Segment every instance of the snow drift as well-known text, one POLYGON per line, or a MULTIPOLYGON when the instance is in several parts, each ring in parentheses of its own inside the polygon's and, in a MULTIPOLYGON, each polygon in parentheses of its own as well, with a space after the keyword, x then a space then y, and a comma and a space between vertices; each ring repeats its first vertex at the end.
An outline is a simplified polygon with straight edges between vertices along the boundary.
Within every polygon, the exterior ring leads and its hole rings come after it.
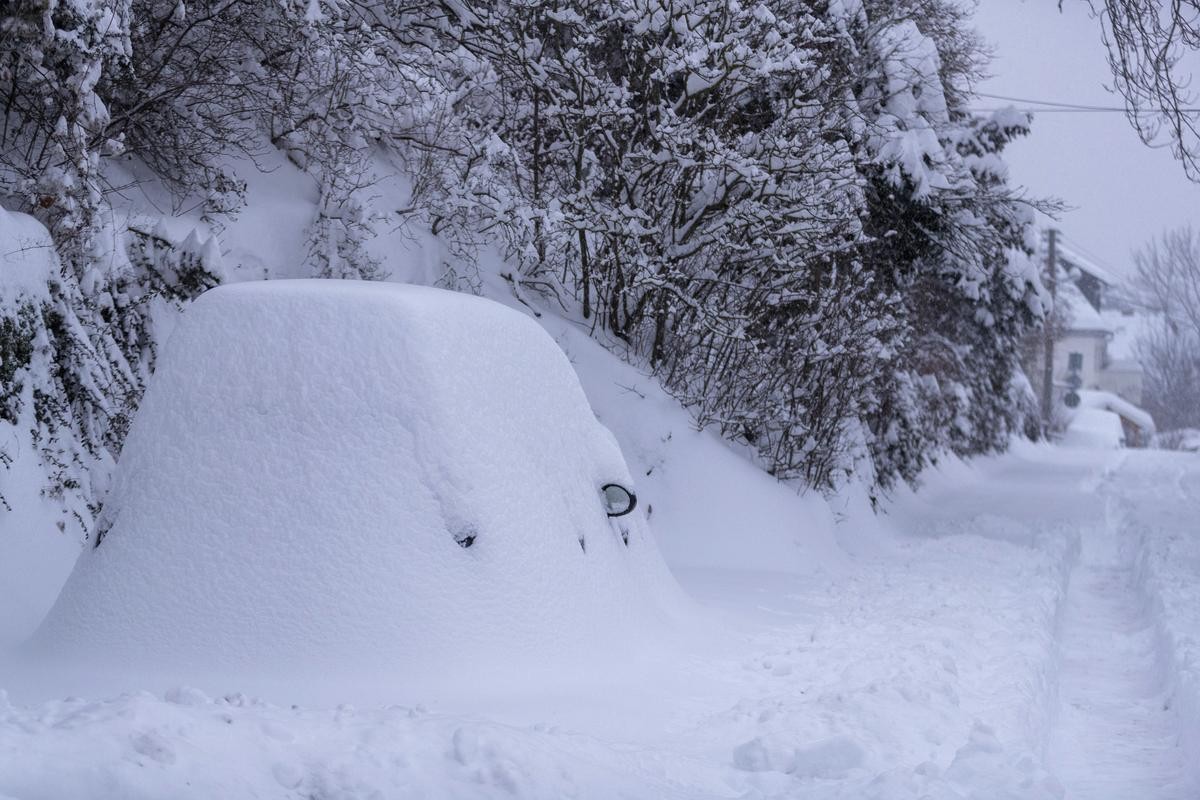
POLYGON ((102 519, 103 541, 82 558, 32 644, 34 649, 116 667, 169 666, 173 675, 304 670, 425 671, 477 660, 608 649, 653 634, 680 609, 680 598, 640 512, 609 520, 601 503, 600 486, 611 481, 633 485, 613 436, 595 418, 566 357, 535 322, 492 301, 423 287, 323 281, 273 281, 212 289, 189 308, 167 347, 131 430, 102 519))
POLYGON ((34 389, 45 386, 51 366, 45 354, 50 348, 43 335, 27 342, 31 350, 23 360, 20 353, 21 325, 11 326, 25 314, 31 329, 43 306, 51 301, 48 284, 61 268, 48 230, 32 217, 0 208, 0 645, 26 638, 48 610, 80 550, 72 519, 43 492, 45 472, 35 434, 38 426, 34 410, 34 389), (9 385, 16 391, 9 397, 4 394, 9 385))

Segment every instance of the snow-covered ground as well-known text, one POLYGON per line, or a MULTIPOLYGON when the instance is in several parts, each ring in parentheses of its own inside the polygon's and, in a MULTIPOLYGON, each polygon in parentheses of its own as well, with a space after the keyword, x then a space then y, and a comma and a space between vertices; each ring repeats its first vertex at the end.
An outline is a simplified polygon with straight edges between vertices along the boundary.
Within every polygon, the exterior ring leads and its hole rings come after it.
MULTIPOLYGON (((186 678, 101 674, 85 648, 75 656, 94 686, 0 665, 0 800, 216 798, 345 799, 387 798, 830 798, 891 800, 1200 799, 1200 641, 1200 456, 1183 453, 1024 445, 1001 458, 946 463, 926 476, 922 493, 898 492, 879 517, 853 488, 829 501, 782 487, 713 434, 695 431, 689 416, 648 377, 609 352, 577 325, 546 312, 539 321, 572 363, 595 415, 615 434, 636 487, 648 535, 672 571, 654 591, 626 596, 612 608, 644 636, 600 639, 595 622, 559 638, 548 626, 532 664, 480 656, 478 629, 457 643, 451 631, 439 631, 439 654, 418 671, 370 684, 345 678, 363 654, 327 654, 324 678, 299 682, 275 673, 224 677, 199 662, 186 678), (677 593, 683 589, 671 636, 639 599, 677 593)), ((230 278, 288 277, 310 208, 304 186, 277 178, 250 186, 253 210, 226 232, 230 278)), ((35 628, 78 551, 68 539, 39 542, 7 530, 0 544, 0 640, 35 628)), ((392 279, 431 284, 441 273, 436 241, 411 242, 399 234, 376 245, 404 253, 392 279)), ((330 478, 315 467, 297 476, 258 475, 247 459, 239 466, 251 499, 256 481, 299 493, 324 491, 330 478)), ((365 580, 343 593, 377 609, 381 560, 360 563, 365 580)), ((252 641, 287 659, 311 656, 284 630, 252 641)), ((492 266, 480 271, 485 294, 527 313, 492 266)), ((504 640, 504 608, 480 608, 493 644, 504 640)), ((222 614, 241 601, 271 587, 245 587, 245 597, 213 597, 222 614)), ((238 571, 255 576, 254 548, 245 549, 238 571)), ((484 469, 456 481, 461 488, 488 482, 484 469)), ((169 233, 181 240, 198 221, 182 218, 169 233)), ((275 599, 305 599, 301 586, 289 585, 275 599)), ((396 629, 368 619, 362 637, 396 629)), ((135 578, 118 590, 135 598, 144 585, 135 578)), ((253 637, 254 610, 245 610, 247 626, 236 638, 253 637)), ((447 618, 470 619, 470 597, 447 618)), ((237 507, 216 507, 214 517, 235 518, 237 507)), ((558 620, 563 608, 526 609, 558 620)), ((555 468, 541 464, 538 480, 553 481, 555 468)), ((354 615, 325 596, 326 610, 354 615)), ((371 493, 354 495, 370 511, 371 493)), ((186 462, 171 480, 186 482, 186 462)), ((540 585, 570 583, 560 574, 540 585)), ((187 534, 204 540, 203 523, 187 534)))
POLYGON ((1200 797, 1195 753, 1200 749, 1200 550, 1194 519, 1200 496, 1200 459, 1191 454, 1022 446, 1003 458, 942 464, 919 493, 900 492, 878 518, 854 495, 830 503, 780 487, 712 436, 692 430, 686 415, 636 370, 620 362, 568 322, 542 320, 577 369, 592 406, 622 446, 662 553, 695 607, 688 635, 662 638, 653 648, 595 653, 572 669, 526 675, 495 671, 485 660, 447 680, 403 681, 382 688, 340 684, 335 676, 317 688, 215 679, 180 686, 161 681, 77 698, 8 675, 0 701, 0 796, 4 798, 605 798, 928 798, 1121 800, 1200 797))

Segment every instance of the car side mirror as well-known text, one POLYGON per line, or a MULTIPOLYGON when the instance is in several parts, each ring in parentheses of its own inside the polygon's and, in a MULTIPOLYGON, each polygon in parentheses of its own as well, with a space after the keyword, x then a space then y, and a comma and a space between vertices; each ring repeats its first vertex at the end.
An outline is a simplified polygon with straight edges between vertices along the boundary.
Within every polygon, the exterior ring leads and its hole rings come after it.
POLYGON ((636 496, 633 492, 618 484, 610 483, 601 487, 602 496, 606 514, 610 517, 619 517, 629 514, 636 508, 637 502, 636 496))

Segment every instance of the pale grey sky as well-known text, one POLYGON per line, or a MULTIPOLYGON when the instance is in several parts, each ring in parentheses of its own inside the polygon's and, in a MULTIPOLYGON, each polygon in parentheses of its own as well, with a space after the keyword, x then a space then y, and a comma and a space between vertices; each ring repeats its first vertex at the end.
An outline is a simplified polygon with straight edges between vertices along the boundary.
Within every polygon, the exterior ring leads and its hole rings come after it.
MULTIPOLYGON (((1167 149, 1151 149, 1142 144, 1122 113, 1043 113, 1035 115, 1032 136, 1011 146, 1006 152, 1013 182, 1027 187, 1033 195, 1055 195, 1074 207, 1057 224, 1067 237, 1116 270, 1128 270, 1131 250, 1168 228, 1191 223, 1200 225, 1200 185, 1187 180, 1181 167, 1167 149)), ((977 88, 982 92, 1058 102, 1120 106, 1120 99, 1103 88, 1110 78, 1097 21, 1090 18, 1084 0, 1066 0, 1061 14, 1056 0, 980 0, 975 25, 994 47, 995 57, 990 70, 994 77, 977 88)), ((979 107, 993 107, 1005 103, 981 98, 979 107)))

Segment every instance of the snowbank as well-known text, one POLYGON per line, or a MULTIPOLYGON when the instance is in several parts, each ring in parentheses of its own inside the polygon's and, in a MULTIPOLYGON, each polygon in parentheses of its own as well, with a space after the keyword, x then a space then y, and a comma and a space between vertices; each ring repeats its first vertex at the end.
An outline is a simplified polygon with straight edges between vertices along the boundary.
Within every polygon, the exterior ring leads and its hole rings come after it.
MULTIPOLYGON (((515 692, 501 675, 513 662, 481 651, 476 622, 438 611, 440 624, 461 624, 456 666, 474 672, 448 689, 429 691, 404 664, 393 671, 396 689, 384 708, 347 679, 345 663, 326 673, 333 700, 300 707, 239 693, 260 691, 244 680, 159 679, 129 684, 152 692, 76 691, 60 682, 50 702, 22 706, 21 690, 0 668, 17 705, 0 698, 0 796, 264 796, 907 799, 908 797, 1053 799, 1062 795, 1040 758, 1046 720, 1052 714, 1058 605, 1080 530, 1099 513, 1091 490, 1074 491, 1096 462, 1093 454, 1039 448, 969 465, 949 460, 926 488, 880 518, 854 502, 834 512, 825 501, 798 495, 704 432, 652 380, 620 361, 569 323, 542 319, 575 364, 598 414, 614 430, 635 470, 641 510, 648 513, 671 565, 701 605, 706 634, 626 665, 637 633, 657 633, 654 608, 671 608, 671 580, 647 566, 654 574, 637 590, 651 619, 633 621, 619 642, 603 609, 542 630, 603 666, 577 684, 528 678, 515 692), (848 558, 836 540, 853 539, 858 554, 848 558)), ((411 425, 432 428, 461 409, 431 363, 448 346, 420 324, 402 348, 431 356, 409 360, 386 342, 375 357, 377 375, 353 375, 308 353, 339 348, 346 337, 310 313, 249 344, 235 331, 195 343, 198 334, 189 313, 151 393, 159 424, 173 435, 154 438, 173 477, 188 482, 165 524, 202 511, 211 522, 218 515, 196 506, 190 491, 226 505, 208 488, 205 473, 171 463, 206 452, 188 438, 202 423, 220 435, 214 446, 241 438, 257 446, 282 402, 289 414, 304 383, 293 376, 275 394, 266 379, 224 374, 256 346, 272 376, 299 360, 327 367, 330 389, 383 381, 402 400, 418 393, 424 415, 411 425), (249 383, 245 426, 204 408, 214 383, 249 383), (167 396, 161 391, 184 340, 209 355, 167 396), (176 408, 196 415, 191 423, 172 422, 176 408), (297 337, 291 355, 279 332, 297 337)), ((251 547, 188 522, 191 538, 152 545, 219 561, 241 578, 213 586, 211 605, 221 615, 230 601, 218 594, 252 597, 256 575, 277 575, 290 555, 274 539, 301 546, 287 530, 251 547), (239 559, 221 554, 221 547, 241 547, 239 559)), ((452 585, 454 556, 480 557, 481 538, 468 550, 435 546, 450 533, 423 534, 446 605, 462 600, 498 631, 520 631, 529 614, 564 615, 478 601, 475 586, 452 585)), ((299 496, 286 480, 315 485, 296 448, 317 449, 288 434, 288 456, 259 464, 229 463, 213 467, 257 487, 238 489, 228 504, 244 496, 299 496)), ((256 609, 227 621, 233 648, 255 634, 315 659, 321 646, 308 630, 319 618, 295 620, 298 646, 278 631, 279 610, 256 609)), ((369 455, 343 416, 381 415, 368 403, 339 403, 329 419, 304 424, 319 442, 320 425, 350 431, 320 453, 372 481, 369 455)), ((436 319, 438 338, 473 337, 488 359, 497 338, 480 338, 476 320, 388 302, 386 324, 363 306, 355 325, 404 325, 418 311, 436 319)), ((156 563, 144 563, 131 546, 121 560, 143 564, 137 571, 108 567, 124 589, 91 580, 99 593, 120 591, 136 599, 148 579, 157 599, 174 580, 192 594, 192 563, 155 577, 156 563)), ((370 564, 357 570, 358 585, 341 590, 346 604, 373 604, 361 612, 387 645, 370 588, 397 599, 409 573, 400 568, 392 589, 379 589, 370 564)), ((525 329, 511 359, 547 341, 532 322, 472 298, 454 299, 525 329)), ((448 436, 446 465, 470 460, 467 473, 453 476, 459 488, 494 478, 448 436)), ((98 551, 83 563, 102 557, 131 529, 123 511, 98 551)), ((320 550, 325 559, 358 558, 340 552, 363 537, 342 537, 320 550)), ((530 554, 539 561, 522 569, 560 568, 576 555, 530 554)), ((123 481, 168 492, 148 467, 123 481)), ((102 634, 84 632, 91 660, 104 656, 102 634)), ((258 308, 212 312, 226 326, 258 308)), ((595 607, 560 586, 565 602, 587 611, 595 607)), ((110 636, 126 635, 122 626, 91 616, 110 636)), ((623 579, 615 568, 597 588, 606 593, 623 579)), ((365 657, 361 643, 348 642, 345 662, 365 657)), ((605 551, 603 563, 620 566, 626 550, 605 551)), ((620 613, 629 606, 620 598, 605 599, 606 610, 620 613)), ((283 671, 293 666, 272 654, 266 662, 283 671)), ((487 569, 503 556, 491 553, 476 563, 487 569)), ((476 495, 463 490, 462 508, 472 510, 476 495)), ((299 570, 286 577, 293 583, 311 583, 299 570)), ((349 515, 368 501, 340 503, 349 515)), ((67 594, 83 595, 77 574, 67 594)))
MULTIPOLYGON (((894 551, 855 560, 836 576, 722 569, 684 571, 690 589, 712 606, 705 615, 711 636, 683 651, 667 651, 660 663, 566 689, 534 682, 521 694, 495 690, 495 670, 480 668, 475 683, 438 698, 402 683, 396 705, 302 707, 259 701, 240 693, 177 687, 90 700, 72 698, 23 707, 0 700, 0 793, 22 798, 238 797, 537 798, 783 798, 909 800, 920 797, 989 800, 1061 800, 1063 794, 1041 760, 1045 724, 1053 709, 1056 619, 1079 530, 1089 529, 1102 514, 1091 491, 1076 487, 1095 471, 1093 454, 1074 452, 1072 464, 1040 463, 1010 456, 995 460, 973 485, 947 474, 922 501, 939 510, 934 520, 923 506, 894 509, 890 521, 910 535, 894 538, 894 551), (475 685, 494 692, 491 698, 466 696, 475 685)), ((617 378, 617 361, 596 362, 617 378)), ((646 407, 635 393, 623 408, 646 407)), ((342 683, 336 690, 347 699, 355 688, 342 683)), ((730 471, 728 482, 749 486, 730 471)))
POLYGON ((123 675, 158 667, 175 677, 299 672, 445 675, 483 661, 493 670, 524 659, 611 650, 662 634, 660 625, 682 607, 676 589, 639 510, 616 521, 605 517, 599 488, 609 481, 634 485, 613 438, 595 419, 567 359, 535 322, 488 300, 428 288, 348 282, 281 281, 240 284, 209 291, 189 309, 170 341, 131 431, 101 523, 110 528, 97 548, 84 555, 33 643, 33 651, 111 666, 123 675))
POLYGON ((0 303, 6 308, 16 296, 30 296, 42 298, 47 295, 47 281, 51 275, 58 274, 58 260, 48 231, 39 221, 25 214, 7 211, 0 206, 0 303))
MULTIPOLYGON (((815 492, 803 495, 794 487, 779 482, 711 431, 697 431, 693 419, 653 379, 613 355, 585 331, 562 319, 542 319, 544 324, 574 363, 591 404, 601 421, 614 432, 630 465, 634 467, 661 548, 672 569, 732 569, 783 572, 801 575, 840 569, 846 562, 846 553, 838 546, 835 517, 829 503, 815 492)), ((865 503, 854 508, 869 518, 865 503)))
MULTIPOLYGON (((0 646, 29 636, 51 606, 81 547, 78 539, 63 529, 61 512, 41 495, 43 471, 30 431, 34 428, 32 386, 23 367, 12 374, 13 385, 21 384, 18 406, 23 410, 15 424, 0 416, 0 494, 7 503, 0 503, 0 646)), ((21 308, 31 309, 48 300, 48 280, 59 272, 59 263, 48 232, 34 217, 0 209, 0 319, 20 313, 21 308)), ((5 387, 0 384, 0 401, 5 387)))

